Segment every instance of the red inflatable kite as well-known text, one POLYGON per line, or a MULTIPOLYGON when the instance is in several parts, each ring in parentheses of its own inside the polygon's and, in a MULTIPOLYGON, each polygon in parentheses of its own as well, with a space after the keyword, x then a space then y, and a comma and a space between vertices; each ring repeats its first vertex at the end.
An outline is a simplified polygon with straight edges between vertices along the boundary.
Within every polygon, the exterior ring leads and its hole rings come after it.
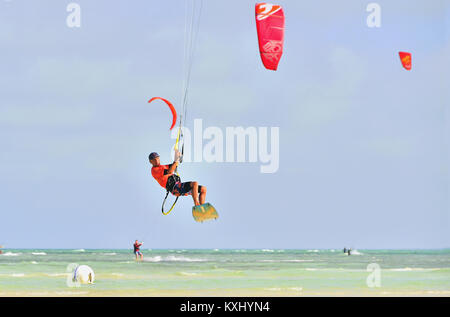
POLYGON ((406 70, 411 70, 412 66, 412 62, 411 53, 405 52, 399 52, 400 59, 403 66, 406 70))
POLYGON ((263 63, 266 68, 272 70, 277 70, 278 64, 281 58, 283 52, 284 30, 285 19, 283 10, 280 5, 274 5, 267 3, 256 3, 255 8, 256 22, 260 54, 263 63))
POLYGON ((150 103, 157 99, 159 99, 165 102, 169 107, 172 113, 173 118, 172 120, 172 124, 170 128, 170 130, 175 126, 177 118, 177 114, 175 109, 171 102, 163 98, 159 97, 153 97, 147 102, 150 103))

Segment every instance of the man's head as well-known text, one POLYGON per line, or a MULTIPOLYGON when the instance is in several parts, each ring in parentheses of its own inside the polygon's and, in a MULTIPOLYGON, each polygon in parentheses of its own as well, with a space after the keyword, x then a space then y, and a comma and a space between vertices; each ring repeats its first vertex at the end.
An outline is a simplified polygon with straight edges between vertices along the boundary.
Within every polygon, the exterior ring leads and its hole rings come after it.
POLYGON ((149 159, 150 163, 154 166, 158 166, 160 165, 160 161, 159 154, 155 152, 153 152, 149 155, 149 159))

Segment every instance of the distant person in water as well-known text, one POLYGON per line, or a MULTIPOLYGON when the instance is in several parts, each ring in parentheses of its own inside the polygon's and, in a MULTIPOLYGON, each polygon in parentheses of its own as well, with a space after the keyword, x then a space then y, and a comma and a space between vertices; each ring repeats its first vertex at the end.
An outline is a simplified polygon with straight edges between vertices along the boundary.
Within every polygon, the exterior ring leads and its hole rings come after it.
POLYGON ((138 239, 137 241, 136 239, 135 242, 133 246, 134 248, 134 252, 136 259, 137 260, 138 260, 138 256, 140 256, 140 260, 143 260, 143 255, 141 251, 140 250, 141 245, 142 247, 143 242, 139 243, 138 239))

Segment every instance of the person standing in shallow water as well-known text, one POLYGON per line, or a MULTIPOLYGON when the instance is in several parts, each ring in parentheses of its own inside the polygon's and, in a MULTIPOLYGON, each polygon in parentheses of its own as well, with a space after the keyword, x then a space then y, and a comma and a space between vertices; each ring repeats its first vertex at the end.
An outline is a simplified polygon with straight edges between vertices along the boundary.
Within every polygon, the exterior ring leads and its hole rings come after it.
POLYGON ((140 246, 142 246, 143 242, 139 243, 138 239, 137 241, 136 239, 134 245, 133 243, 135 258, 136 256, 136 260, 138 260, 138 256, 139 256, 141 261, 143 260, 143 255, 141 251, 140 250, 140 246))

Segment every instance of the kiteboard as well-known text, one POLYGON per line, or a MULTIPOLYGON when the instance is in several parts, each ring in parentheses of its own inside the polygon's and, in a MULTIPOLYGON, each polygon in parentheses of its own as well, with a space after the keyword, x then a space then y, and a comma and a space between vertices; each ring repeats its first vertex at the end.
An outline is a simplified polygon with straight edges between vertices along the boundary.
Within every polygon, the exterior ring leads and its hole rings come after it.
POLYGON ((192 209, 192 214, 195 221, 200 222, 201 222, 213 219, 217 219, 219 216, 215 208, 209 203, 206 203, 201 205, 195 206, 192 209))

